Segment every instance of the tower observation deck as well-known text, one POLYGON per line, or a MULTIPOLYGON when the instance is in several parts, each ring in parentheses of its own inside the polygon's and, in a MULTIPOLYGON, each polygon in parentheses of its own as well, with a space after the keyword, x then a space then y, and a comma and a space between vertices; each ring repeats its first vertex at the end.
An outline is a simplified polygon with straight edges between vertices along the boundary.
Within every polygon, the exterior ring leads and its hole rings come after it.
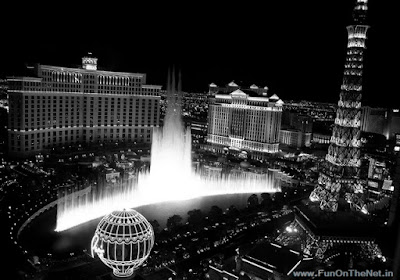
POLYGON ((311 201, 319 201, 321 210, 336 212, 339 206, 339 199, 343 198, 345 202, 349 203, 352 210, 361 211, 365 212, 364 203, 364 192, 363 185, 359 177, 360 165, 360 149, 361 145, 360 136, 363 65, 363 59, 367 32, 369 27, 366 23, 366 17, 368 8, 367 4, 368 0, 357 0, 353 12, 353 23, 347 27, 348 38, 346 58, 343 77, 334 126, 327 155, 319 176, 318 184, 309 197, 311 201))

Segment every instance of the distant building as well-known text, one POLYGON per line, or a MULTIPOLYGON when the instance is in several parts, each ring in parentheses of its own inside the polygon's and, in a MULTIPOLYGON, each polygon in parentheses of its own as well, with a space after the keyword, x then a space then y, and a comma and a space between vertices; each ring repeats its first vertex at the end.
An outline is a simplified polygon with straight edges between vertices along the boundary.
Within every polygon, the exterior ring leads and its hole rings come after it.
POLYGON ((372 108, 368 106, 363 106, 362 108, 361 119, 361 130, 365 132, 369 132, 376 133, 384 135, 387 135, 387 109, 383 108, 372 108))
POLYGON ((394 148, 393 148, 395 152, 399 152, 400 150, 400 133, 396 133, 395 135, 395 139, 394 148))
POLYGON ((400 110, 398 109, 377 108, 373 108, 368 106, 363 106, 361 114, 361 130, 365 132, 377 133, 383 135, 388 139, 394 139, 396 134, 396 133, 400 133, 400 110))
POLYGON ((7 94, 8 84, 6 79, 0 79, 0 99, 2 99, 4 95, 5 97, 7 94))
POLYGON ((387 139, 395 139, 397 133, 400 133, 400 110, 398 109, 389 109, 388 112, 388 125, 387 132, 388 130, 387 139))
POLYGON ((186 122, 189 123, 191 128, 192 142, 195 144, 204 144, 206 143, 207 135, 207 122, 193 120, 191 121, 186 122))
POLYGON ((331 135, 329 134, 313 133, 312 136, 312 142, 318 144, 328 144, 330 143, 331 135))
POLYGON ((378 150, 383 151, 386 149, 387 140, 385 136, 383 134, 379 134, 370 132, 367 132, 361 131, 361 141, 363 149, 363 151, 367 153, 370 152, 370 153, 378 150))
POLYGON ((311 133, 306 133, 299 130, 289 129, 282 129, 280 130, 280 134, 279 143, 287 145, 293 147, 299 148, 304 147, 309 147, 311 144, 311 133))
POLYGON ((292 111, 286 110, 284 108, 282 115, 282 128, 290 128, 298 130, 303 132, 310 133, 313 131, 313 121, 312 117, 307 115, 292 111))
POLYGON ((9 108, 8 139, 9 154, 15 156, 26 156, 45 151, 53 147, 82 143, 119 142, 140 142, 147 143, 151 142, 152 130, 159 125, 160 101, 160 95, 161 85, 146 85, 146 74, 104 71, 97 69, 97 58, 87 56, 82 58, 82 68, 72 68, 43 65, 38 64, 33 68, 34 74, 28 77, 8 77, 9 108))
POLYGON ((208 129, 207 142, 212 145, 217 152, 225 152, 224 148, 237 152, 246 151, 251 158, 260 159, 265 158, 266 154, 275 153, 279 151, 279 133, 281 125, 282 107, 283 101, 275 94, 268 97, 266 88, 260 89, 254 85, 249 88, 241 88, 232 81, 225 88, 220 88, 211 83, 209 92, 210 98, 208 116, 208 129))
POLYGON ((366 208, 369 210, 378 210, 389 206, 389 202, 392 198, 394 189, 393 183, 393 178, 390 176, 389 167, 387 164, 389 158, 380 157, 373 155, 366 154, 366 158, 368 161, 367 184, 365 194, 367 198, 366 208))
POLYGON ((311 143, 313 120, 311 116, 299 114, 298 112, 292 112, 284 109, 282 116, 282 127, 280 131, 279 142, 286 145, 293 147, 299 148, 304 147, 310 147, 311 143))

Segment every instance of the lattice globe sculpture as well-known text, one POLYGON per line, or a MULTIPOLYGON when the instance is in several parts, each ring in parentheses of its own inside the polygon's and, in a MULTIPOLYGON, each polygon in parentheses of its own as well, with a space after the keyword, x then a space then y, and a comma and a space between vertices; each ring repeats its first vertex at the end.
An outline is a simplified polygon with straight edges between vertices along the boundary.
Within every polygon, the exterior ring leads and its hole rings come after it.
POLYGON ((102 218, 97 227, 91 243, 91 249, 93 258, 97 254, 101 261, 109 267, 113 269, 113 274, 118 277, 127 277, 132 276, 135 270, 147 259, 154 244, 154 232, 152 227, 148 221, 141 214, 134 210, 124 210, 122 211, 114 211, 102 218))

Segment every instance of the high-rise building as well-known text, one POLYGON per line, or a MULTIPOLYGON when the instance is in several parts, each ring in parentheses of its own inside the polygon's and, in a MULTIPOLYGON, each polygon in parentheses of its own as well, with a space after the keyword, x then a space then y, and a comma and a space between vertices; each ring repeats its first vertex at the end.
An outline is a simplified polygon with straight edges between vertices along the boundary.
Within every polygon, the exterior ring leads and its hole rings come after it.
POLYGON ((294 111, 287 110, 283 109, 282 118, 282 128, 289 128, 301 131, 307 133, 311 133, 313 129, 313 120, 311 116, 294 111))
POLYGON ((398 109, 389 109, 388 112, 387 134, 387 139, 391 139, 395 140, 398 133, 400 133, 400 110, 398 109))
POLYGON ((357 0, 353 13, 353 24, 347 26, 348 36, 347 52, 345 66, 343 81, 341 88, 340 97, 336 114, 335 125, 332 132, 331 141, 325 163, 319 177, 319 183, 310 196, 310 201, 320 201, 320 209, 335 212, 338 210, 338 203, 339 197, 343 197, 350 204, 350 208, 356 210, 363 210, 363 185, 359 179, 359 172, 361 163, 360 156, 360 148, 361 144, 360 137, 363 64, 363 56, 365 48, 366 35, 369 27, 366 23, 367 5, 367 0, 357 0))
POLYGON ((288 146, 298 148, 307 147, 311 146, 311 133, 306 133, 299 130, 292 129, 288 128, 284 129, 280 129, 280 135, 279 140, 281 144, 288 145, 288 146))
POLYGON ((388 118, 387 109, 385 108, 374 108, 367 106, 362 106, 361 113, 361 131, 380 134, 387 136, 388 134, 388 130, 387 132, 388 127, 387 122, 388 124, 388 118))
POLYGON ((33 75, 21 77, 8 77, 9 111, 8 134, 9 154, 15 156, 26 156, 44 152, 50 148, 82 143, 121 142, 151 143, 152 129, 159 126, 160 100, 161 85, 146 85, 146 74, 104 71, 97 69, 97 59, 89 55, 82 58, 82 68, 71 68, 36 64, 33 68, 33 75))
POLYGON ((304 147, 310 147, 311 143, 313 120, 310 116, 302 114, 298 112, 286 110, 284 108, 282 115, 282 127, 280 131, 280 143, 293 147, 299 148, 304 147))
POLYGON ((377 133, 385 136, 387 140, 395 140, 396 134, 400 132, 400 110, 393 108, 374 108, 367 106, 363 106, 361 114, 361 130, 365 132, 377 133))
POLYGON ((210 98, 208 116, 208 129, 207 142, 217 151, 222 152, 228 149, 232 151, 246 152, 249 157, 257 159, 264 159, 267 154, 279 152, 279 133, 281 125, 282 107, 283 101, 275 94, 269 97, 267 95, 267 88, 259 88, 254 85, 247 89, 241 88, 232 81, 225 88, 220 88, 213 84, 210 85, 210 93, 212 97, 210 98))

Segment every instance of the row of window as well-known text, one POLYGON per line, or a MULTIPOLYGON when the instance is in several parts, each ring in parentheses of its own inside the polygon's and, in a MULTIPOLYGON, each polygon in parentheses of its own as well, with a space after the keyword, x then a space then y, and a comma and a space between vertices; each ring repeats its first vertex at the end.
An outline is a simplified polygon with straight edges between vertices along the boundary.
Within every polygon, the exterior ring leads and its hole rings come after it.
POLYGON ((265 111, 251 111, 233 108, 228 110, 225 108, 216 106, 211 108, 210 117, 211 115, 210 124, 208 130, 210 134, 225 136, 231 135, 247 139, 252 141, 272 143, 276 142, 279 136, 278 134, 280 119, 280 115, 265 111))
POLYGON ((83 74, 78 72, 58 71, 50 70, 46 70, 42 68, 41 77, 46 81, 53 81, 65 83, 81 83, 86 81, 90 81, 94 83, 95 81, 99 84, 118 85, 125 85, 125 86, 133 84, 141 84, 143 81, 142 77, 130 77, 113 75, 109 75, 105 76, 106 75, 83 74))
POLYGON ((10 146, 10 150, 14 152, 29 151, 40 151, 44 149, 47 149, 58 146, 60 147, 69 144, 74 144, 84 142, 95 142, 99 143, 108 142, 122 142, 145 143, 150 143, 151 139, 150 135, 145 135, 147 136, 141 135, 137 136, 133 135, 128 135, 128 137, 120 138, 118 135, 114 138, 112 134, 110 137, 104 136, 103 140, 100 138, 95 139, 92 137, 86 137, 85 135, 81 137, 64 137, 64 141, 62 137, 47 138, 48 141, 42 143, 39 141, 28 143, 30 142, 25 142, 25 146, 23 149, 20 142, 16 143, 18 144, 12 143, 10 146))
POLYGON ((101 125, 101 124, 112 125, 122 122, 121 124, 144 124, 151 124, 157 122, 160 104, 158 99, 127 98, 89 97, 84 98, 76 96, 24 96, 25 109, 21 116, 21 97, 10 95, 10 108, 9 129, 20 129, 23 124, 30 128, 48 127, 61 125, 65 126, 72 125, 86 124, 87 123, 101 125), (20 122, 24 119, 24 123, 20 122))
POLYGON ((18 85, 14 85, 10 86, 10 90, 19 90, 37 92, 57 92, 74 93, 78 93, 82 92, 85 93, 108 94, 140 95, 145 96, 159 96, 161 91, 157 88, 143 88, 138 85, 126 87, 124 86, 111 85, 109 86, 99 86, 96 88, 95 84, 75 84, 48 82, 37 83, 31 82, 23 82, 18 85))
MULTIPOLYGON (((47 144, 61 143, 69 143, 89 140, 90 141, 95 139, 107 141, 108 140, 126 140, 130 141, 132 140, 136 141, 142 139, 150 141, 152 129, 148 128, 103 128, 105 129, 82 130, 69 130, 46 132, 42 132, 23 135, 25 150, 30 147, 32 150, 36 145, 38 150, 47 144)), ((14 151, 21 146, 22 134, 11 134, 10 135, 10 147, 12 151, 14 151)))
MULTIPOLYGON (((125 133, 144 134, 151 134, 151 128, 97 128, 99 129, 85 130, 87 129, 65 130, 53 131, 25 134, 24 137, 25 140, 38 138, 42 138, 54 136, 74 135, 85 134, 91 134, 96 133, 100 135, 109 133, 112 134, 116 133, 117 134, 125 133)), ((10 136, 11 141, 15 140, 20 140, 22 136, 21 134, 17 134, 11 133, 10 136)))
POLYGON ((109 104, 107 103, 115 104, 116 101, 119 104, 123 103, 132 105, 133 103, 138 104, 155 103, 156 105, 159 101, 158 99, 148 98, 127 98, 117 97, 89 96, 55 96, 57 95, 47 96, 25 95, 24 98, 25 103, 40 103, 38 104, 47 103, 62 103, 70 101, 73 102, 75 101, 79 103, 80 102, 87 103, 89 100, 91 104, 97 101, 100 103, 104 103, 109 104))

